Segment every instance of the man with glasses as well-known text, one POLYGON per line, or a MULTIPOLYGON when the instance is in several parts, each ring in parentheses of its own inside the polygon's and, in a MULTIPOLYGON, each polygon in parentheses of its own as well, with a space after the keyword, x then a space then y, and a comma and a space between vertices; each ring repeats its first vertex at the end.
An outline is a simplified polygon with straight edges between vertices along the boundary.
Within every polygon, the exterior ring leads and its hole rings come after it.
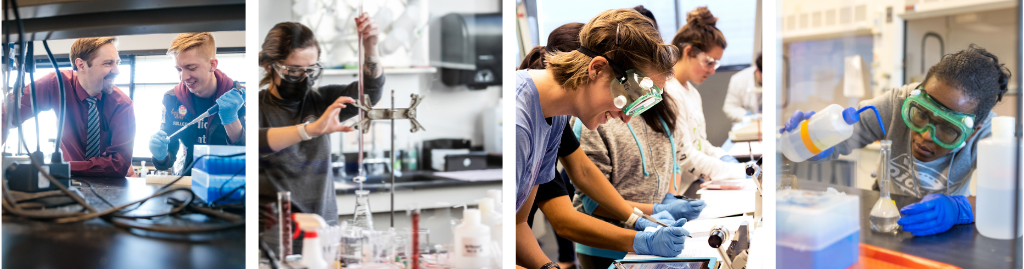
POLYGON ((153 163, 157 170, 172 168, 176 175, 191 175, 191 169, 187 169, 193 161, 193 149, 195 145, 245 145, 244 127, 245 123, 244 88, 217 68, 219 63, 215 56, 216 50, 213 36, 208 32, 200 33, 184 33, 177 36, 173 41, 167 53, 173 57, 180 81, 174 88, 166 92, 163 99, 164 108, 160 118, 161 122, 161 129, 152 136, 149 145, 153 158, 153 163), (208 117, 193 125, 184 127, 205 112, 216 115, 208 117), (182 146, 184 150, 182 155, 177 154, 182 146), (176 134, 183 126, 185 129, 176 134))
MULTIPOLYGON (((58 115, 64 112, 65 118, 60 146, 63 159, 69 163, 72 176, 107 177, 122 177, 135 175, 131 165, 136 125, 132 99, 114 85, 114 79, 119 73, 118 67, 120 60, 116 46, 118 40, 114 37, 77 38, 70 49, 70 59, 74 69, 49 74, 35 81, 34 87, 37 99, 37 111, 53 110, 58 115), (60 90, 66 93, 66 112, 60 111, 60 90)), ((30 89, 33 85, 26 85, 20 103, 20 119, 11 123, 19 125, 26 120, 34 117, 30 89)), ((5 98, 3 122, 8 122, 8 109, 15 105, 13 92, 5 98)), ((5 143, 10 126, 4 125, 2 129, 5 143)))

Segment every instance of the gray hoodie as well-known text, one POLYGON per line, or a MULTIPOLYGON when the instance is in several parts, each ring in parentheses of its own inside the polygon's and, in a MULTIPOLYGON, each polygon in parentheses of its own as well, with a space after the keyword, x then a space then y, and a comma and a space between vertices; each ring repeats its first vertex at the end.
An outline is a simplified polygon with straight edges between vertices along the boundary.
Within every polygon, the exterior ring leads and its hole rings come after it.
MULTIPOLYGON (((648 204, 660 203, 668 192, 673 189, 672 175, 673 169, 673 158, 680 158, 672 153, 672 144, 665 134, 654 131, 641 117, 637 116, 630 119, 631 132, 627 124, 617 119, 613 119, 594 130, 583 128, 580 137, 580 144, 585 153, 600 170, 625 200, 648 204), (643 163, 641 159, 641 147, 643 152, 643 163), (636 143, 639 139, 640 146, 636 143)), ((580 212, 589 213, 584 209, 582 195, 578 190, 572 204, 580 212)), ((606 221, 625 226, 623 221, 595 216, 606 221)), ((681 194, 689 186, 689 182, 678 186, 681 194)), ((683 141, 673 139, 676 144, 675 150, 681 149, 683 141)), ((578 119, 574 118, 568 122, 572 126, 578 119)), ((682 162, 677 159, 677 164, 682 162)))
POLYGON ((932 162, 922 162, 915 159, 912 154, 911 130, 905 124, 900 113, 904 100, 920 83, 914 83, 890 91, 874 98, 858 103, 861 107, 872 105, 877 108, 884 124, 886 133, 884 138, 876 118, 870 110, 860 114, 860 121, 854 124, 853 136, 834 147, 834 152, 826 160, 835 160, 840 154, 847 155, 855 149, 861 148, 878 140, 888 139, 892 141, 890 169, 893 185, 891 193, 921 197, 933 193, 943 193, 949 195, 970 195, 969 182, 976 165, 977 149, 977 141, 991 136, 990 123, 995 114, 991 111, 982 124, 982 128, 961 147, 932 162))

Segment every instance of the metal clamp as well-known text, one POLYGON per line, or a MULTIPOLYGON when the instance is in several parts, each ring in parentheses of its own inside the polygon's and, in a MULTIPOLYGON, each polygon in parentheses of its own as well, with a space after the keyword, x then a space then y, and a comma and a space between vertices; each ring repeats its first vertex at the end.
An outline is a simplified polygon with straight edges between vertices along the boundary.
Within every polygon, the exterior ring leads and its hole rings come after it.
POLYGON ((353 128, 362 130, 363 134, 369 132, 371 121, 376 120, 401 119, 408 119, 411 124, 411 128, 410 132, 414 133, 426 129, 416 120, 416 108, 422 101, 424 97, 416 94, 411 94, 411 104, 409 108, 383 109, 373 109, 369 95, 364 95, 363 99, 358 100, 354 106, 364 111, 364 118, 352 126, 353 128))

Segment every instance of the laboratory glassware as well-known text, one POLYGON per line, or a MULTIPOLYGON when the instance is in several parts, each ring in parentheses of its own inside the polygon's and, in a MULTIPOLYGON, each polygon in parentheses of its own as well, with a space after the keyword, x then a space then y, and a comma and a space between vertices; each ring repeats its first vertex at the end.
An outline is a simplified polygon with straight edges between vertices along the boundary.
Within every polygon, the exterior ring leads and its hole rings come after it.
POLYGON ((890 174, 891 140, 882 140, 880 152, 881 156, 879 178, 880 197, 871 209, 869 218, 872 230, 880 232, 895 232, 899 226, 897 223, 901 216, 899 210, 890 196, 891 180, 890 174))
POLYGON ((356 202, 354 214, 353 221, 352 225, 367 230, 373 230, 373 226, 372 213, 370 207, 368 193, 369 195, 369 191, 360 189, 355 191, 356 197, 356 202))

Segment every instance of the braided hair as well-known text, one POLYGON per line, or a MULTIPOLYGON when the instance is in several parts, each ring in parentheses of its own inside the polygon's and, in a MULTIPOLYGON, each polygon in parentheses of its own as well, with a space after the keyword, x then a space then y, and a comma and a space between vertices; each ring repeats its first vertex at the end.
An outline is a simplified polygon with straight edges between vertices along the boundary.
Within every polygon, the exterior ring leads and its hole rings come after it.
POLYGON ((952 87, 959 90, 978 104, 973 113, 977 116, 976 123, 984 122, 992 108, 999 102, 1008 90, 1008 85, 1011 75, 1008 69, 999 61, 998 57, 979 46, 971 44, 968 48, 952 54, 945 55, 939 63, 929 68, 924 81, 931 79, 939 80, 952 87))

